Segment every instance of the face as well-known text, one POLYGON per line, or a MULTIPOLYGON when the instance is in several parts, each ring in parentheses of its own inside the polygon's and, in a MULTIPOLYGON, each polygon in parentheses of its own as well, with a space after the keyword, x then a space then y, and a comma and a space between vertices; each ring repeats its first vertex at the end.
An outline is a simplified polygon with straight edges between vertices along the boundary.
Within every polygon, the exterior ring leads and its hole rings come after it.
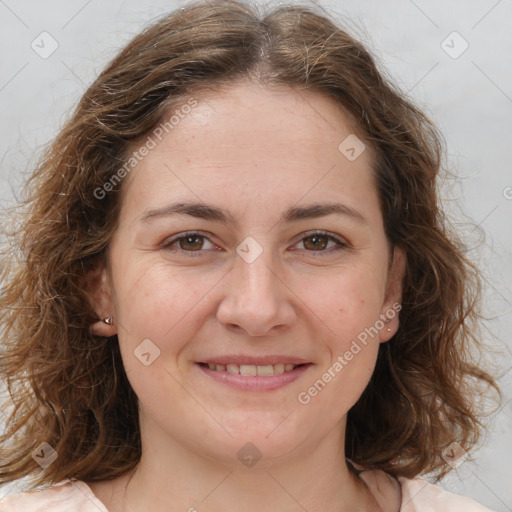
POLYGON ((263 461, 297 456, 311 450, 325 439, 343 439, 346 414, 362 393, 373 372, 379 344, 388 341, 397 330, 403 258, 399 252, 392 252, 386 239, 369 149, 354 145, 354 130, 333 101, 319 93, 241 83, 207 96, 194 95, 196 103, 157 142, 125 181, 118 228, 111 242, 107 268, 99 269, 100 283, 92 296, 99 315, 113 315, 127 375, 139 399, 143 444, 161 438, 184 449, 227 464, 239 464, 236 453, 250 441, 263 455, 263 461))

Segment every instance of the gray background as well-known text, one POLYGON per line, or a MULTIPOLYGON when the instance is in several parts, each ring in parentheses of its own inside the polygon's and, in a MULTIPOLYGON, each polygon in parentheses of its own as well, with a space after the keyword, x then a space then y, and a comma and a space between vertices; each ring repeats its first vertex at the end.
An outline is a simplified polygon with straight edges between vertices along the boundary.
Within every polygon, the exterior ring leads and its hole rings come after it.
MULTIPOLYGON (((490 332, 487 337, 494 350, 504 394, 502 408, 492 415, 490 435, 475 456, 476 462, 466 462, 441 483, 445 488, 473 497, 495 511, 512 511, 512 370, 512 343, 510 339, 512 324, 512 246, 510 234, 512 215, 512 62, 512 0, 448 1, 444 0, 326 1, 320 3, 334 14, 343 18, 343 24, 368 46, 395 80, 436 122, 445 136, 448 148, 447 167, 458 176, 448 179, 443 189, 446 207, 467 241, 472 256, 483 268, 486 279, 485 304, 490 332)), ((0 0, 0 34, 2 62, 0 70, 0 207, 11 204, 23 178, 31 169, 39 152, 53 137, 87 86, 104 66, 129 39, 154 18, 184 3, 179 1, 117 0, 102 3, 98 0, 0 0), (53 54, 45 55, 53 45, 59 44, 53 54), (51 36, 39 36, 45 30, 51 36), (39 55, 31 46, 38 46, 39 55)), ((0 495, 13 491, 11 487, 3 487, 0 495)))

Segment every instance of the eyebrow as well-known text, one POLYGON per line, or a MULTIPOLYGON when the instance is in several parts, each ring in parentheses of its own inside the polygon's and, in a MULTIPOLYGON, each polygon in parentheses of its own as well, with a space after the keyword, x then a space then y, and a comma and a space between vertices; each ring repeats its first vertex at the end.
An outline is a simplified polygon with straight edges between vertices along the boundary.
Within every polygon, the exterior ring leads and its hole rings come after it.
MULTIPOLYGON (((146 210, 140 218, 140 222, 145 223, 154 219, 176 215, 187 215, 192 217, 215 222, 219 222, 228 226, 236 227, 237 223, 235 219, 230 212, 222 208, 197 202, 177 202, 159 208, 146 210)), ((316 203, 301 207, 292 207, 285 211, 278 222, 291 222, 322 217, 335 214, 349 217, 359 223, 366 225, 367 221, 361 213, 353 208, 341 203, 329 203, 316 203)))

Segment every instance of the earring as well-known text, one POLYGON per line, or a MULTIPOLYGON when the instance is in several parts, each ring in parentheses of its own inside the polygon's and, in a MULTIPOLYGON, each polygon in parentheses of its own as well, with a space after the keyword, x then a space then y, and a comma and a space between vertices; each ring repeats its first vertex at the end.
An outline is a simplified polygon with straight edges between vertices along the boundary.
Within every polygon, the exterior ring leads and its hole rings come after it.
POLYGON ((387 328, 387 331, 390 332, 391 332, 391 328, 387 328))
POLYGON ((113 317, 111 316, 109 316, 107 317, 102 320, 105 324, 109 325, 113 325, 113 317))

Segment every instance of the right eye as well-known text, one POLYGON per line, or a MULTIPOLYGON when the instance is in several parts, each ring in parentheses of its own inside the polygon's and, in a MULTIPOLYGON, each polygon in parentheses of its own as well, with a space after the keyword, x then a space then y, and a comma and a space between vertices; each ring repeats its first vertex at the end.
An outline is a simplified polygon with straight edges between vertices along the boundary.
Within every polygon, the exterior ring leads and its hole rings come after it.
MULTIPOLYGON (((173 237, 165 242, 162 248, 171 252, 192 253, 201 253, 207 244, 211 245, 205 249, 210 250, 216 248, 213 244, 206 236, 196 232, 188 232, 186 233, 181 233, 173 237)), ((187 254, 187 256, 199 256, 199 254, 195 255, 187 254)))

